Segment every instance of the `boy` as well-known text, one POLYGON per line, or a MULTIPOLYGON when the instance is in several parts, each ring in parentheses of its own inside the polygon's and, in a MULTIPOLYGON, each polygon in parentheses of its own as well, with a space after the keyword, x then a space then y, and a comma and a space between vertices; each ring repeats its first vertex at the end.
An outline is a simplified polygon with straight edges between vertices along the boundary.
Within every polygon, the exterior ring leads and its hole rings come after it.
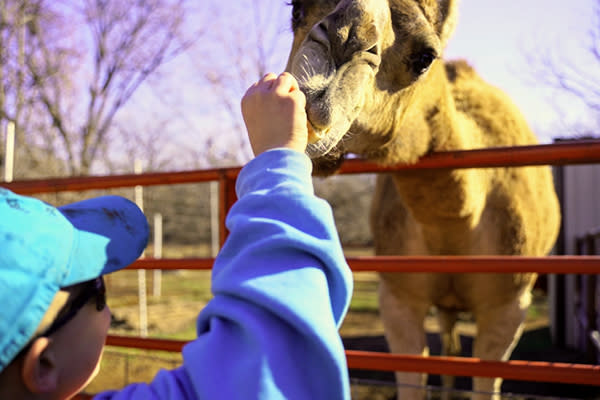
MULTIPOLYGON (((151 383, 133 384, 119 391, 100 393, 99 399, 350 399, 344 351, 337 330, 347 310, 352 288, 351 274, 346 264, 328 204, 313 195, 310 160, 304 153, 307 143, 307 124, 304 97, 290 73, 269 74, 249 88, 242 101, 242 111, 255 157, 240 173, 236 186, 239 199, 228 215, 229 238, 215 261, 212 274, 213 299, 200 313, 197 324, 198 338, 183 348, 183 365, 173 371, 160 371, 151 383)), ((125 267, 137 258, 145 246, 148 233, 144 215, 128 201, 115 197, 92 199, 58 208, 0 189, 0 395, 0 399, 68 399, 78 392, 96 373, 111 316, 105 304, 102 275, 125 267)))

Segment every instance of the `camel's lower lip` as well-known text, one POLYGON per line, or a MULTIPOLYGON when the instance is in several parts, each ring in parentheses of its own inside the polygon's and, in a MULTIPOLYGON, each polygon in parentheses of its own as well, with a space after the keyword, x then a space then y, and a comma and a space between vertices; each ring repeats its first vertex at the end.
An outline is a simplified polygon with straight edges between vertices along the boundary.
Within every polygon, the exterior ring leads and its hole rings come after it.
POLYGON ((308 144, 312 144, 316 143, 321 140, 327 135, 330 130, 330 128, 322 129, 324 130, 319 129, 315 129, 314 125, 313 125, 309 120, 307 124, 308 132, 308 144))

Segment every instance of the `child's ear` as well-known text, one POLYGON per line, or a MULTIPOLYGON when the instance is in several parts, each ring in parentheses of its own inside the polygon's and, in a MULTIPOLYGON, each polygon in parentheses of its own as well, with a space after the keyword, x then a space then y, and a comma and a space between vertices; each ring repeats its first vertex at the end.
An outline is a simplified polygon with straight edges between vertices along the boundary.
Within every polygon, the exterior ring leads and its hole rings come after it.
POLYGON ((35 393, 47 393, 56 390, 58 384, 59 372, 53 352, 50 345, 50 339, 41 337, 34 340, 26 354, 24 355, 23 364, 21 372, 23 382, 30 392, 35 393))

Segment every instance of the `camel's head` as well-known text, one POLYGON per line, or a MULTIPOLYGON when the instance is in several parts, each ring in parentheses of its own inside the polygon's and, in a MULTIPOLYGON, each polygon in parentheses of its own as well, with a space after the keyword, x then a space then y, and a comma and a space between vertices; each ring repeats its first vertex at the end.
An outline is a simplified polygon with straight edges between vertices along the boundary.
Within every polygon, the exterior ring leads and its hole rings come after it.
POLYGON ((300 87, 307 97, 307 116, 319 140, 309 145, 308 153, 324 171, 335 170, 345 154, 350 152, 367 156, 375 154, 377 149, 389 141, 394 125, 399 123, 415 85, 424 79, 433 64, 440 58, 444 46, 453 29, 455 18, 456 0, 292 0, 292 24, 294 38, 287 68, 299 81, 300 87))

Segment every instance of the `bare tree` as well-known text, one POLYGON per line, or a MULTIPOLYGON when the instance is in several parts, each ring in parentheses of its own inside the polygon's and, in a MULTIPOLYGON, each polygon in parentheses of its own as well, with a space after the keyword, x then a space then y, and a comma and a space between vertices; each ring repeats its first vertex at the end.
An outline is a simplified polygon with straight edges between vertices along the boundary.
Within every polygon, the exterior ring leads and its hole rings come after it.
MULTIPOLYGON (((530 60, 537 82, 556 90, 562 94, 573 96, 584 104, 594 119, 595 126, 573 126, 569 128, 579 135, 588 135, 590 129, 596 130, 600 128, 600 0, 595 0, 595 5, 593 9, 592 23, 591 27, 587 32, 587 36, 583 39, 582 52, 576 57, 572 57, 568 51, 573 51, 573 46, 568 46, 564 54, 558 55, 550 49, 540 52, 531 52, 530 60)), ((557 112, 561 112, 559 107, 557 112)))
POLYGON ((135 92, 161 66, 185 51, 199 35, 198 30, 185 25, 185 19, 189 0, 139 0, 128 2, 117 0, 63 0, 59 2, 46 0, 3 0, 0 4, 0 110, 0 118, 14 120, 24 128, 31 129, 31 125, 25 123, 24 109, 46 117, 43 121, 38 117, 36 123, 43 128, 40 132, 16 136, 22 147, 36 140, 38 145, 49 145, 50 150, 66 160, 67 173, 85 176, 101 154, 101 149, 109 145, 107 139, 116 114, 130 99, 135 92))
POLYGON ((159 120, 155 119, 150 121, 130 121, 126 124, 116 122, 113 131, 114 135, 110 136, 109 140, 105 142, 101 149, 102 158, 108 174, 133 172, 134 160, 143 160, 143 171, 147 172, 173 169, 173 165, 171 156, 173 152, 166 151, 168 147, 173 145, 170 140, 169 136, 164 134, 167 130, 168 120, 159 120), (120 147, 128 157, 112 157, 110 142, 120 147), (113 139, 115 136, 119 136, 117 140, 113 139))
POLYGON ((221 106, 235 137, 236 145, 227 147, 219 157, 227 159, 236 159, 238 163, 245 161, 251 153, 247 142, 239 105, 241 97, 248 86, 268 72, 282 71, 285 66, 285 61, 291 42, 289 23, 289 8, 285 1, 261 0, 239 0, 236 7, 228 8, 218 1, 208 2, 211 6, 206 8, 212 22, 205 40, 196 52, 190 53, 198 63, 202 74, 203 83, 208 85, 214 97, 221 106))
MULTIPOLYGON (((26 34, 29 25, 33 24, 33 20, 37 18, 48 21, 54 19, 51 11, 47 10, 42 14, 35 0, 1 0, 0 5, 0 122, 9 121, 15 123, 17 143, 24 143, 24 132, 34 126, 39 128, 40 119, 35 117, 39 114, 40 108, 36 107, 35 92, 30 90, 31 84, 26 68, 25 62, 27 55, 31 53, 32 49, 26 41, 26 34)), ((19 149, 21 153, 26 153, 28 160, 39 161, 40 152, 36 152, 32 147, 24 146, 19 149)), ((66 26, 57 23, 56 26, 66 26)), ((57 58, 60 50, 57 49, 57 58)))

